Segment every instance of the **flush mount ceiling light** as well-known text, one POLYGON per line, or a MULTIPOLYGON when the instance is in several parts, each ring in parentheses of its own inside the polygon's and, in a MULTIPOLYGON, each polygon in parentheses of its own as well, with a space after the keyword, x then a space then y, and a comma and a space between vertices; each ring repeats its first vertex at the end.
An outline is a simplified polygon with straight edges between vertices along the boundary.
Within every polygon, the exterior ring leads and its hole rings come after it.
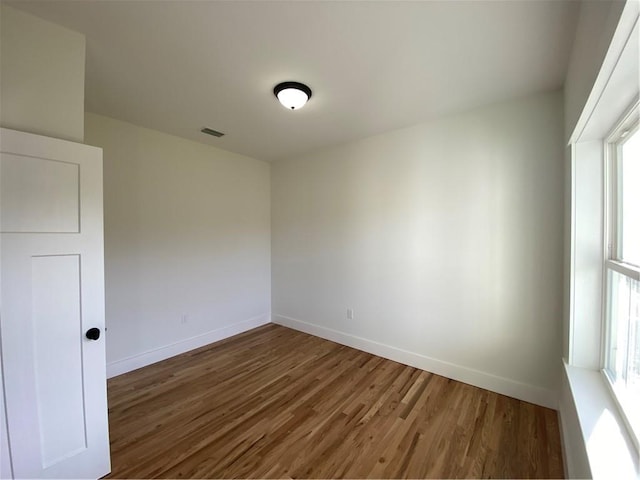
POLYGON ((295 110, 303 107, 312 95, 311 89, 307 86, 298 82, 289 81, 287 82, 283 82, 275 86, 273 91, 275 95, 283 106, 284 106, 288 109, 295 110))

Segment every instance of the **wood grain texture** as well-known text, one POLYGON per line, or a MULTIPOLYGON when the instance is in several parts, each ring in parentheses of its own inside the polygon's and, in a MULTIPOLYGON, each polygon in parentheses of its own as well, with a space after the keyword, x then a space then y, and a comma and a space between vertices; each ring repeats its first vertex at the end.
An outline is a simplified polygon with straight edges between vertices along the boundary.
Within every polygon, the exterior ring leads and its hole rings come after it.
POLYGON ((271 324, 109 380, 109 409, 113 478, 562 478, 563 472, 557 412, 510 398, 276 325, 271 324))

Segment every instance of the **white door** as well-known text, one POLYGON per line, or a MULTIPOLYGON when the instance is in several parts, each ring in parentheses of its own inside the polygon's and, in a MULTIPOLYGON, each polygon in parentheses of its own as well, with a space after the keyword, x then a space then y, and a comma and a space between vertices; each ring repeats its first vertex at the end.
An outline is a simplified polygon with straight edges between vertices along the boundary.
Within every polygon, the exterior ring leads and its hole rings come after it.
MULTIPOLYGON (((12 475, 17 478, 99 478, 110 471, 106 390, 106 370, 104 332, 104 289, 102 179, 102 149, 79 144, 0 128, 0 332, 6 415, 6 424, 9 459, 4 447, 2 463, 9 461, 12 475), (91 328, 99 329, 100 337, 94 340, 86 337, 91 328)), ((93 330, 89 335, 95 338, 97 331, 93 330)))

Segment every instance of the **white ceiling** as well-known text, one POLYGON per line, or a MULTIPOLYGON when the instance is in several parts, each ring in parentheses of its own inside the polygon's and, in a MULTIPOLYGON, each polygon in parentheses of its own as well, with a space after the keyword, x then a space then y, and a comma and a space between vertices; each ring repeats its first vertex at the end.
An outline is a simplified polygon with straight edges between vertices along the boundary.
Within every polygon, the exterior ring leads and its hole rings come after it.
POLYGON ((7 2, 14 6, 82 33, 87 37, 86 110, 265 160, 273 160, 415 124, 442 115, 562 86, 575 28, 578 2, 562 0, 546 0, 384 2, 380 1, 339 2, 321 1, 273 2, 224 1, 68 1, 48 0, 7 2), (273 85, 286 80, 302 81, 313 89, 313 98, 303 109, 293 112, 283 108, 272 94, 273 85), (204 125, 227 134, 218 140, 198 132, 204 125))

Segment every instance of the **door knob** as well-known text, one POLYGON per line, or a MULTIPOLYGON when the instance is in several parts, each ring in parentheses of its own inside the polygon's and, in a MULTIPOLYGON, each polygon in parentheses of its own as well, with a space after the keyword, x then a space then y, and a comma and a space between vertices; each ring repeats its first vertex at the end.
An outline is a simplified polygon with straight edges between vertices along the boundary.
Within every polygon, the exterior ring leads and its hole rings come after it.
POLYGON ((101 329, 93 327, 86 331, 86 338, 90 339, 91 340, 98 340, 100 336, 100 330, 101 329))

